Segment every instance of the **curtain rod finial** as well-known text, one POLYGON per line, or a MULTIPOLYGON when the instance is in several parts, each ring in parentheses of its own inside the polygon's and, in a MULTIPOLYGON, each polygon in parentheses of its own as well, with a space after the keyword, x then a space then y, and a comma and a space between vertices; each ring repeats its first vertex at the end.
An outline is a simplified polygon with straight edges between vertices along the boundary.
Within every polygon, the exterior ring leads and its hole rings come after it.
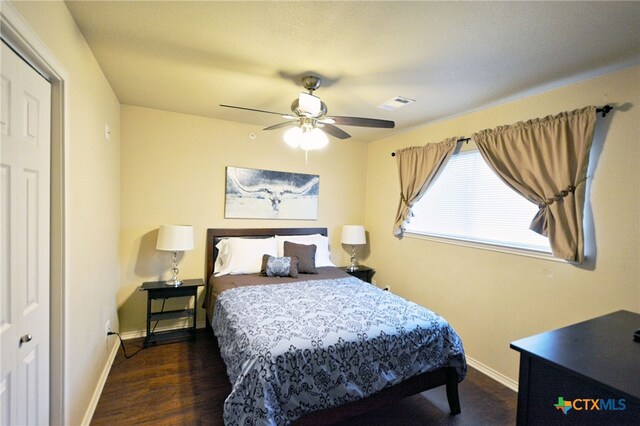
POLYGON ((596 109, 596 113, 602 113, 602 117, 604 118, 609 113, 613 110, 613 107, 607 104, 600 108, 598 108, 596 109))

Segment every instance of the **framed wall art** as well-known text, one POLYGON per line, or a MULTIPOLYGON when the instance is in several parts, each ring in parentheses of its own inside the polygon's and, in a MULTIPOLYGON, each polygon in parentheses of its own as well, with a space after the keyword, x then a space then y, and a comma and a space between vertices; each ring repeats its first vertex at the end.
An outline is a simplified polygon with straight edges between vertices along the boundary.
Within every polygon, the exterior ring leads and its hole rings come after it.
POLYGON ((319 176, 315 175, 233 167, 226 167, 225 214, 225 218, 280 219, 290 219, 317 220, 319 185, 319 176))

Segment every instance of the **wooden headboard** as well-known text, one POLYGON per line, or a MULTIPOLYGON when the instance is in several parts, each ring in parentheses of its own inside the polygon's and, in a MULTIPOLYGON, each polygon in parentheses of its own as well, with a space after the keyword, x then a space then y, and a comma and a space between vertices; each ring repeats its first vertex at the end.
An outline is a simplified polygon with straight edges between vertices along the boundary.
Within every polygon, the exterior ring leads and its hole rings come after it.
POLYGON ((214 272, 214 263, 217 256, 217 250, 214 246, 220 238, 234 237, 253 238, 266 238, 278 235, 305 235, 320 234, 327 237, 327 228, 208 228, 206 236, 206 242, 205 277, 205 284, 214 272))

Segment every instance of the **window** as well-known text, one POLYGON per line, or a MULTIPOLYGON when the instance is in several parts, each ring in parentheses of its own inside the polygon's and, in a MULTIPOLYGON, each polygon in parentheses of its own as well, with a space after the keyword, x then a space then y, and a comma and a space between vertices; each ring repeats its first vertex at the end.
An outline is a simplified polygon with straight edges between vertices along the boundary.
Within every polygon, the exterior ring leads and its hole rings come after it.
POLYGON ((406 228, 406 232, 443 238, 544 253, 551 253, 548 239, 529 229, 530 222, 538 211, 538 207, 518 194, 501 181, 487 165, 477 150, 458 153, 451 157, 441 175, 423 197, 414 206, 412 210, 414 214, 406 228))

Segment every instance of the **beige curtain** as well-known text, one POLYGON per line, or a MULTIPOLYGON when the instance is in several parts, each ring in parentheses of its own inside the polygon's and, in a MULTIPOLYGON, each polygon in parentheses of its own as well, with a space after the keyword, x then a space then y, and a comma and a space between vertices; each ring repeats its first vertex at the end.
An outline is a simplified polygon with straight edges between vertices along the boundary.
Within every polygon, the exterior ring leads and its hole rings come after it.
POLYGON ((411 147, 399 150, 396 153, 400 179, 401 195, 393 231, 395 236, 402 237, 404 230, 404 225, 409 222, 411 215, 411 207, 421 198, 443 169, 455 149, 457 138, 451 138, 436 144, 430 144, 420 147, 411 147))
POLYGON ((486 162, 506 184, 532 202, 539 206, 539 210, 531 223, 530 229, 549 238, 551 248, 555 257, 580 263, 584 261, 583 213, 585 200, 585 183, 596 118, 596 107, 592 106, 582 109, 479 132, 472 136, 486 162))

